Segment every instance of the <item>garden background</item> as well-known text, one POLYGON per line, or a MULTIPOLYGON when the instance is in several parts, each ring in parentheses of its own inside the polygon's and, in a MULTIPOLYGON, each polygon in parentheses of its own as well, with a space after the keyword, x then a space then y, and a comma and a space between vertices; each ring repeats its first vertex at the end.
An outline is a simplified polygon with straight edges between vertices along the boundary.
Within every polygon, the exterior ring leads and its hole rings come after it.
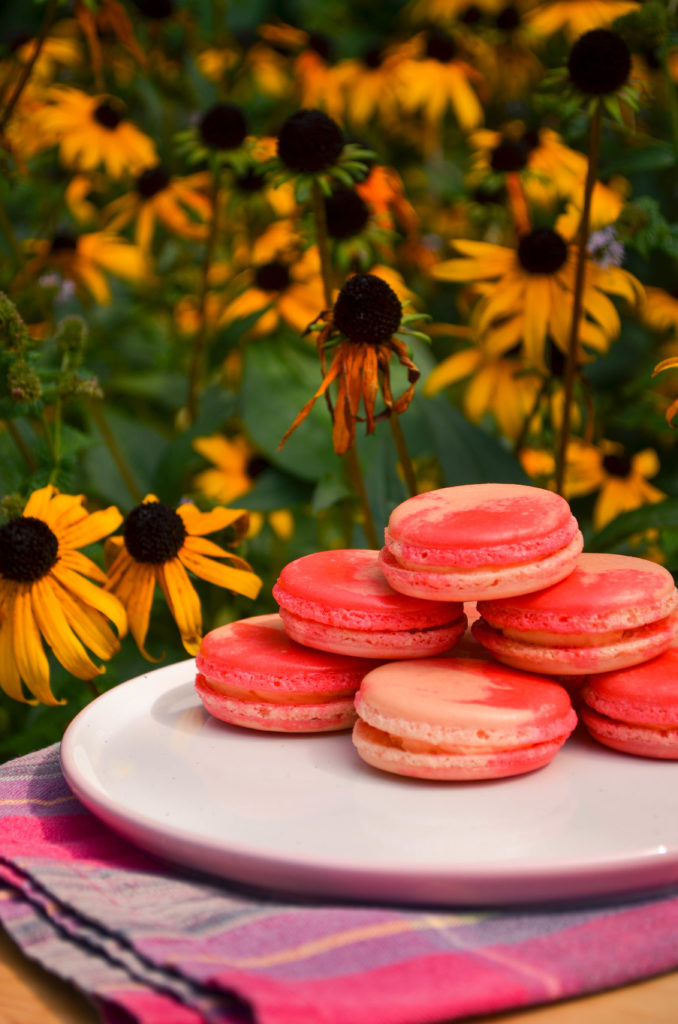
MULTIPOLYGON (((560 490, 571 502, 590 550, 640 554, 678 570, 678 473, 672 417, 678 366, 678 38, 675 3, 571 0, 463 3, 441 0, 381 4, 151 0, 9 0, 0 11, 0 634, 0 756, 5 760, 57 740, 73 715, 99 691, 195 652, 195 592, 204 631, 230 620, 276 610, 270 591, 284 563, 316 549, 374 544, 395 506, 416 490, 487 481, 531 483, 560 490), (54 637, 66 527, 47 513, 60 494, 67 517, 84 508, 107 528, 80 546, 99 572, 68 592, 86 611, 65 603, 64 652, 54 637), (401 305, 387 336, 380 334, 379 294, 360 297, 369 337, 348 337, 331 310, 341 288, 356 273, 379 278, 401 305), (184 569, 162 577, 163 556, 135 547, 134 532, 149 498, 182 533, 165 560, 184 569), (336 425, 345 397, 334 382, 280 448, 281 438, 318 389, 337 352, 346 381, 358 381, 341 430, 336 425), (95 671, 74 673, 80 643, 89 643, 95 671), (286 147, 278 140, 289 121, 299 129, 286 147), (119 616, 89 585, 125 607, 119 616), (324 119, 298 120, 299 111, 323 111, 324 119), (153 606, 135 606, 135 585, 153 606)), ((70 552, 72 571, 86 570, 70 552)))

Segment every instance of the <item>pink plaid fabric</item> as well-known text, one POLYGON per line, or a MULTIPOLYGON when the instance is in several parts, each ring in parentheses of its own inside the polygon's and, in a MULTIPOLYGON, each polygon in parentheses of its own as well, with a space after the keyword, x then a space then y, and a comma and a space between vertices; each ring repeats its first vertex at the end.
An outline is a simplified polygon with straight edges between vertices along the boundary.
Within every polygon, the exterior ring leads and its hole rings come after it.
POLYGON ((167 865, 135 849, 92 816, 71 793, 61 774, 56 745, 0 767, 0 922, 28 956, 75 984, 94 1001, 108 1024, 136 1021, 140 1024, 424 1024, 514 1008, 615 986, 678 967, 678 895, 669 892, 597 906, 501 911, 359 906, 292 900, 198 877, 167 865))

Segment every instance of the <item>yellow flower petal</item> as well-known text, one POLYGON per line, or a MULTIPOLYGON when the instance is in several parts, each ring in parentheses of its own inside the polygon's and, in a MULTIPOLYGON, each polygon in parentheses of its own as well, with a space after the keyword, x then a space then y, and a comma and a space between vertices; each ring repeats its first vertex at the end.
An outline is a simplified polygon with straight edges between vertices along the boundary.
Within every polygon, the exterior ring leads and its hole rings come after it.
POLYGON ((64 597, 68 598, 67 593, 47 577, 33 584, 33 610, 37 624, 46 641, 52 649, 57 660, 73 675, 81 679, 89 679, 104 671, 90 660, 83 646, 71 629, 64 608, 64 597))
POLYGON ((14 641, 14 601, 12 597, 4 608, 4 614, 0 624, 0 688, 11 698, 22 703, 37 704, 37 699, 33 698, 29 699, 25 696, 15 654, 14 641))
POLYGON ((158 581, 165 596, 171 613, 179 629, 184 647, 192 655, 197 654, 202 636, 202 618, 199 598, 183 566, 177 558, 158 566, 158 581))
POLYGON ((57 562, 52 571, 53 577, 67 590, 74 596, 100 612, 113 622, 120 637, 124 636, 127 631, 127 619, 124 607, 118 599, 111 593, 92 583, 82 576, 57 562))
POLYGON ((179 506, 176 511, 183 521, 188 534, 195 535, 204 535, 221 530, 236 523, 239 518, 247 515, 246 510, 240 510, 218 507, 207 512, 203 512, 191 503, 186 503, 179 506))
POLYGON ((262 585, 262 580, 251 571, 246 571, 217 563, 184 548, 179 556, 181 563, 196 575, 210 583, 229 589, 253 599, 257 597, 262 585))
POLYGON ((20 675, 28 688, 42 703, 53 706, 65 703, 65 700, 57 700, 51 691, 49 662, 44 651, 40 634, 34 615, 31 598, 31 585, 24 584, 18 587, 15 599, 12 620, 14 649, 17 667, 20 675))

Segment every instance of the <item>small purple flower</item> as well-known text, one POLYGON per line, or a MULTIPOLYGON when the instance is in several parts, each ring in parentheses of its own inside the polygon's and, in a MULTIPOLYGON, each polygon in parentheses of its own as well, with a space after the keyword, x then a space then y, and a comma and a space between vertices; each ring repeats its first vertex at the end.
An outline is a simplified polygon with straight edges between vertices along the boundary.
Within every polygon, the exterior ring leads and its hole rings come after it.
POLYGON ((613 266, 620 267, 623 263, 625 251, 623 243, 619 240, 613 226, 609 226, 591 233, 588 240, 587 250, 594 262, 604 269, 613 266))

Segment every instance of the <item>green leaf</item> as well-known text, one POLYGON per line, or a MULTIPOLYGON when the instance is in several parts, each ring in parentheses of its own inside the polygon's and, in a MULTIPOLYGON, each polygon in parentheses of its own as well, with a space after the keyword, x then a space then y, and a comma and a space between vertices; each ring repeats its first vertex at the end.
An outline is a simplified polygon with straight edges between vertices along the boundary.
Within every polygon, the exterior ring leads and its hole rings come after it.
MULTIPOLYGON (((109 407, 106 413, 106 420, 142 498, 151 488, 150 483, 156 465, 167 444, 166 438, 137 419, 109 407)), ((101 497, 117 505, 128 508, 136 503, 129 491, 111 453, 96 429, 92 427, 92 434, 95 440, 86 453, 84 460, 84 467, 91 485, 101 497)))
POLYGON ((621 514, 590 539, 587 549, 594 551, 603 551, 610 550, 633 534, 642 532, 649 529, 674 528, 678 527, 678 498, 670 498, 661 502, 647 505, 621 514))
POLYGON ((306 484, 286 474, 273 469, 267 469, 257 477, 255 485, 247 494, 230 503, 234 507, 243 508, 248 510, 266 512, 289 508, 307 503, 311 497, 311 488, 306 484))
POLYGON ((312 512, 315 514, 326 509, 351 496, 351 492, 343 480, 335 475, 328 475, 319 481, 313 493, 312 502, 312 512))
POLYGON ((440 462, 446 486, 486 482, 508 482, 526 484, 531 483, 517 459, 496 439, 465 419, 458 409, 450 405, 443 395, 423 401, 420 410, 428 427, 433 450, 440 462))
POLYGON ((322 379, 318 356, 311 346, 291 338, 276 339, 262 338, 248 345, 244 356, 241 394, 243 423, 250 438, 272 464, 295 477, 314 482, 324 477, 337 460, 331 441, 332 424, 324 398, 319 398, 306 419, 288 439, 282 450, 278 452, 278 445, 297 414, 317 390, 322 379))
POLYGON ((675 165, 675 153, 672 147, 665 143, 646 144, 636 150, 631 154, 614 159, 608 163, 601 169, 600 176, 606 178, 611 174, 632 174, 638 172, 666 169, 675 165))

